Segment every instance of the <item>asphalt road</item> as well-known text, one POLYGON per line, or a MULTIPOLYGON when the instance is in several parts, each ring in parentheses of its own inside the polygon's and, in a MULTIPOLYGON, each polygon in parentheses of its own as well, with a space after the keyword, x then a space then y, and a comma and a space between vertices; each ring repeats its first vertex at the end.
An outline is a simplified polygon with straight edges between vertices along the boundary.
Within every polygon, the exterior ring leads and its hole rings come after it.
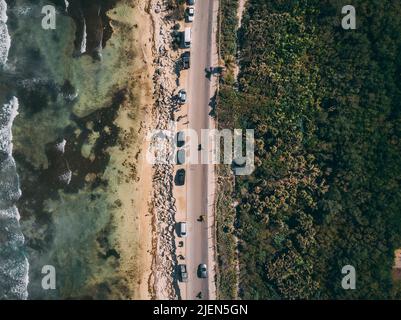
MULTIPOLYGON (((205 164, 189 164, 187 168, 187 212, 188 234, 186 241, 186 260, 189 277, 183 299, 195 299, 200 291, 203 299, 214 299, 214 285, 213 258, 213 234, 214 222, 210 210, 210 196, 214 191, 210 190, 215 185, 210 182, 213 167, 205 164), (200 279, 197 275, 197 268, 200 263, 205 263, 208 267, 209 279, 200 279), (197 221, 201 215, 205 215, 205 221, 201 222, 197 221)), ((209 129, 212 120, 209 115, 210 109, 209 102, 214 93, 216 79, 212 76, 209 80, 206 76, 205 69, 217 63, 216 35, 218 2, 214 0, 197 0, 195 6, 195 15, 194 22, 186 26, 192 26, 191 66, 187 80, 188 96, 189 100, 188 127, 195 130, 201 138, 201 129, 209 129)))

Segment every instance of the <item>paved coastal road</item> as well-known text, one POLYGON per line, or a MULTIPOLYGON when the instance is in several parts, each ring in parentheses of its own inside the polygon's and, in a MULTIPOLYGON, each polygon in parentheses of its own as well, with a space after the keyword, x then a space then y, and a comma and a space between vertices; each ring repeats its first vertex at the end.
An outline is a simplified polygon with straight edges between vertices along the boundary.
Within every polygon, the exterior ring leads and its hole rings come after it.
MULTIPOLYGON (((212 211, 214 192, 214 169, 212 165, 188 164, 187 169, 188 176, 187 183, 187 208, 188 236, 186 240, 186 260, 189 276, 189 280, 186 285, 185 295, 182 299, 196 299, 197 293, 202 292, 202 299, 215 299, 214 268, 214 215, 212 211), (208 279, 198 279, 196 271, 200 263, 205 263, 208 267, 208 279), (202 222, 197 221, 202 214, 206 217, 206 221, 202 222)), ((201 135, 201 129, 207 129, 215 126, 209 115, 210 109, 209 103, 216 90, 216 77, 206 78, 205 69, 217 65, 218 60, 217 55, 216 39, 217 23, 218 0, 197 0, 195 6, 195 18, 193 24, 186 24, 192 27, 191 66, 187 80, 187 84, 189 100, 188 127, 197 131, 199 139, 201 135)))

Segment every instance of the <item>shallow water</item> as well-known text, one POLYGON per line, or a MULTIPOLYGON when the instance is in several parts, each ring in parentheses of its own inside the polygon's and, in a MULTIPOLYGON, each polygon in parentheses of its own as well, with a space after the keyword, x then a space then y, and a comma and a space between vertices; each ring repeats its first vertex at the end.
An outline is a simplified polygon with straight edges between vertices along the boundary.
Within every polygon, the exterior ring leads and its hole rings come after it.
MULTIPOLYGON (((94 59, 89 54, 74 58, 76 25, 63 6, 58 7, 56 30, 44 30, 41 26, 41 7, 49 1, 38 1, 16 0, 9 4, 7 22, 3 10, 0 15, 0 33, 6 29, 10 36, 0 36, 0 62, 4 61, 4 69, 0 73, 0 97, 4 106, 1 114, 5 114, 5 105, 18 99, 19 105, 19 114, 15 119, 12 127, 15 163, 9 152, 1 163, 0 177, 7 176, 8 181, 0 179, 0 202, 10 196, 13 200, 6 209, 0 208, 0 258, 7 257, 7 263, 0 262, 0 298, 29 298, 33 299, 74 298, 107 298, 111 294, 109 288, 112 284, 124 292, 124 283, 115 272, 118 262, 110 253, 112 248, 107 236, 112 232, 111 220, 115 205, 110 197, 110 184, 101 177, 108 165, 107 147, 116 144, 118 130, 113 123, 120 100, 118 93, 124 87, 129 75, 127 65, 130 58, 126 54, 129 40, 123 32, 115 32, 103 49, 101 61, 94 59), (55 290, 43 290, 41 283, 43 275, 40 270, 46 265, 55 266, 57 274, 57 286, 55 290), (19 213, 15 204, 20 195, 17 171, 21 182, 22 196, 17 205, 20 211, 22 234, 18 222, 19 213), (28 260, 30 265, 28 291, 25 286, 28 282, 28 260), (10 288, 19 294, 7 295, 10 288), (11 276, 4 280, 3 272, 8 272, 11 276), (7 216, 7 220, 3 225, 1 216, 7 216), (7 39, 11 39, 9 51, 7 39), (65 142, 65 148, 59 148, 65 142)), ((11 131, 11 117, 4 120, 0 115, 0 130, 4 127, 11 131)), ((10 146, 1 130, 0 138, 5 150, 10 146)))

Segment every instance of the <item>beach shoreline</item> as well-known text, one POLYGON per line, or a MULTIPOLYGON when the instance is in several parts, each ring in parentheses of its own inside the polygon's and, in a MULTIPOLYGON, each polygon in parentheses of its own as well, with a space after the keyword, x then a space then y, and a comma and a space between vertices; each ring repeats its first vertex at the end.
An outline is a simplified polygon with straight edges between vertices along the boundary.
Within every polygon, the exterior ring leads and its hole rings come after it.
MULTIPOLYGON (((16 162, 21 181, 22 197, 18 203, 21 214, 21 226, 26 240, 25 245, 30 266, 28 291, 30 299, 146 299, 152 298, 150 275, 152 262, 153 228, 150 206, 152 191, 152 168, 145 160, 147 131, 151 128, 153 104, 152 70, 152 25, 147 10, 148 1, 122 0, 106 12, 108 27, 112 31, 100 53, 101 59, 94 59, 90 52, 75 56, 75 23, 67 13, 58 19, 57 37, 49 38, 41 29, 27 38, 23 31, 29 29, 33 14, 28 17, 13 16, 19 23, 11 31, 14 36, 10 65, 15 65, 24 71, 13 75, 21 81, 16 81, 21 99, 20 113, 13 127, 16 162), (43 265, 53 265, 57 273, 57 290, 44 291, 41 285, 43 265), (43 56, 40 67, 29 69, 19 64, 28 48, 28 52, 43 56), (58 141, 63 141, 63 153, 55 153, 58 141), (45 68, 51 69, 51 78, 43 80, 45 68), (59 181, 60 174, 70 173, 70 180, 59 181), (53 50, 42 50, 43 44, 49 45, 53 50), (32 97, 41 99, 38 104, 32 97)), ((33 11, 41 9, 38 4, 31 7, 33 11)), ((19 12, 17 5, 12 12, 19 12)))
POLYGON ((90 11, 87 17, 90 24, 99 27, 87 35, 93 45, 105 31, 104 46, 97 49, 95 58, 90 45, 78 55, 76 50, 77 32, 82 25, 79 19, 72 19, 72 12, 66 11, 60 17, 52 38, 44 30, 37 30, 26 36, 36 12, 40 11, 41 2, 30 6, 29 14, 23 16, 20 9, 28 2, 22 0, 10 8, 10 20, 19 22, 10 25, 10 33, 13 39, 9 60, 8 75, 16 81, 1 82, 5 92, 14 92, 20 101, 20 113, 12 127, 15 158, 21 183, 22 196, 17 203, 21 216, 21 229, 25 237, 24 250, 29 261, 28 299, 107 299, 144 300, 155 298, 155 288, 152 265, 155 258, 156 228, 153 212, 153 167, 146 159, 148 133, 153 127, 153 118, 155 106, 153 77, 154 73, 154 26, 149 11, 150 1, 131 0, 111 1, 102 14, 102 26, 97 15, 90 11), (41 269, 46 265, 54 266, 57 276, 56 290, 43 290, 41 269), (42 57, 36 67, 28 63, 35 57, 42 57))
POLYGON ((121 203, 120 209, 113 218, 116 223, 116 241, 121 255, 120 262, 120 271, 127 278, 131 294, 130 299, 141 300, 151 299, 153 295, 152 290, 153 285, 151 279, 151 267, 153 259, 153 242, 154 234, 151 207, 152 185, 152 166, 146 159, 147 144, 146 137, 152 122, 153 96, 152 74, 153 74, 152 42, 153 26, 147 11, 148 2, 132 1, 134 6, 132 13, 132 21, 135 21, 135 58, 132 67, 130 82, 132 82, 128 101, 121 106, 115 124, 121 129, 120 144, 110 149, 111 159, 125 178, 119 185, 117 196, 121 203))

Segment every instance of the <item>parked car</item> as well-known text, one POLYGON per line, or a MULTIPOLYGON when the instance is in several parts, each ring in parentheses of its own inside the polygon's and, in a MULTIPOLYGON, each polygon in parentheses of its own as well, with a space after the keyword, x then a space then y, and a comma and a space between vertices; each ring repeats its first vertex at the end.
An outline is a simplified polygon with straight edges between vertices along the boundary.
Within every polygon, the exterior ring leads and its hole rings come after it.
POLYGON ((187 0, 187 4, 190 5, 195 5, 195 0, 187 0))
POLYGON ((178 169, 175 178, 175 183, 177 186, 181 186, 185 184, 185 180, 186 174, 185 169, 178 169))
POLYGON ((179 280, 182 282, 186 282, 188 281, 188 277, 187 268, 185 264, 180 264, 179 266, 178 264, 179 280))
POLYGON ((183 47, 185 48, 189 48, 191 47, 192 31, 190 27, 186 27, 183 34, 183 47))
POLYGON ((184 164, 186 159, 185 160, 186 156, 186 153, 184 149, 179 149, 177 152, 177 164, 180 165, 184 164))
POLYGON ((182 222, 178 223, 178 233, 180 237, 186 237, 187 235, 187 227, 186 222, 182 222))
POLYGON ((189 7, 188 9, 187 7, 186 14, 186 21, 189 22, 193 22, 194 18, 194 7, 189 7))
POLYGON ((198 266, 198 270, 197 273, 199 278, 207 278, 207 268, 206 264, 201 264, 198 266))
POLYGON ((182 131, 181 131, 177 133, 177 147, 181 147, 185 145, 185 133, 182 131))
POLYGON ((187 51, 182 54, 182 65, 183 69, 189 69, 190 67, 190 53, 191 52, 187 51))
POLYGON ((179 102, 182 104, 185 104, 187 101, 187 94, 185 90, 183 89, 181 89, 178 93, 179 102))

